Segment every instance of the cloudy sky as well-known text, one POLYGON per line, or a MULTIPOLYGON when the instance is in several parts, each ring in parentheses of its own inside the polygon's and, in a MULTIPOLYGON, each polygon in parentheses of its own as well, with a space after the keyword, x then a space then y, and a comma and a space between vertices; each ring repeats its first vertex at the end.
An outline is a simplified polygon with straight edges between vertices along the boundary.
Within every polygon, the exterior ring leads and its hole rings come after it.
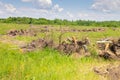
POLYGON ((120 20, 120 0, 0 0, 0 18, 6 18, 11 16, 18 17, 25 17, 42 18, 53 19, 58 18, 62 19, 75 20, 79 19, 86 20, 95 20, 99 21, 108 20, 120 20))

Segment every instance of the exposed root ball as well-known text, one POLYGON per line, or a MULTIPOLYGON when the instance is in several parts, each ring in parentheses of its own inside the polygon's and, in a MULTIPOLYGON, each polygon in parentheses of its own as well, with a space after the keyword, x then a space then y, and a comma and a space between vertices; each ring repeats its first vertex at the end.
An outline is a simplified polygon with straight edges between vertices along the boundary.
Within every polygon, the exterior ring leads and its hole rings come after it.
MULTIPOLYGON (((100 57, 102 57, 106 59, 112 59, 110 58, 115 59, 120 59, 120 39, 116 40, 117 41, 113 40, 101 41, 101 43, 98 43, 98 46, 99 52, 98 52, 100 57)), ((99 40, 99 42, 100 42, 100 41, 99 40)))
POLYGON ((70 55, 74 53, 77 53, 81 55, 88 55, 89 52, 88 51, 87 45, 89 44, 89 40, 87 39, 81 40, 83 41, 77 40, 73 37, 72 38, 68 38, 68 39, 64 41, 60 44, 58 46, 56 49, 62 53, 67 54, 65 55, 70 55))

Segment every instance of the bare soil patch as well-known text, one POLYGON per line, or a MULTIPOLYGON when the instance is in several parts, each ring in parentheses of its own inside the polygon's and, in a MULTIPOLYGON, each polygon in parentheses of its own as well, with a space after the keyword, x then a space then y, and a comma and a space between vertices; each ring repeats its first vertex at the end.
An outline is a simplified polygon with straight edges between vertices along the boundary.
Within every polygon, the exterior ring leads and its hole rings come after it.
POLYGON ((107 77, 108 80, 120 80, 120 65, 114 66, 116 65, 111 64, 106 66, 100 67, 94 67, 93 71, 97 74, 102 76, 107 77))

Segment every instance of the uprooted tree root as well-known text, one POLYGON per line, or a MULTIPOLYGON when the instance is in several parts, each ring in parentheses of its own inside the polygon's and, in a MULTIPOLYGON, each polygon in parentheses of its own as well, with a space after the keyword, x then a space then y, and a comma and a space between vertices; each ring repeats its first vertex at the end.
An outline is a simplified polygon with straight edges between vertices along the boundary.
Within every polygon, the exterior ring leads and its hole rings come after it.
POLYGON ((104 58, 107 59, 116 59, 120 60, 120 39, 116 40, 117 41, 113 40, 104 41, 104 43, 98 43, 98 47, 99 49, 98 54, 99 56, 104 58))
POLYGON ((75 41, 75 39, 70 39, 72 40, 68 39, 69 42, 65 42, 64 40, 61 44, 60 43, 56 49, 61 52, 66 53, 64 54, 71 55, 73 53, 77 53, 81 55, 84 54, 84 55, 88 55, 88 51, 87 46, 89 43, 87 42, 90 42, 86 39, 82 41, 78 40, 79 41, 75 41))
POLYGON ((113 65, 115 66, 111 65, 107 65, 109 66, 97 67, 96 67, 93 69, 95 73, 102 76, 107 77, 108 80, 120 80, 120 65, 117 66, 113 65))

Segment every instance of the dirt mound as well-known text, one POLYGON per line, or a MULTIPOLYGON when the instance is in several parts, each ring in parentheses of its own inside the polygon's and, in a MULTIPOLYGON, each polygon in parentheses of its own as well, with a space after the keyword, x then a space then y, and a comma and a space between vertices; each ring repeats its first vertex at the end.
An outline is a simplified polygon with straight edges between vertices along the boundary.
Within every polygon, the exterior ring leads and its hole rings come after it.
POLYGON ((106 59, 112 59, 110 58, 115 59, 120 59, 120 39, 115 40, 105 39, 107 40, 97 41, 98 50, 99 49, 98 53, 100 57, 104 57, 106 59))
POLYGON ((107 77, 108 80, 120 80, 120 65, 116 66, 110 65, 106 66, 97 68, 99 67, 96 67, 93 69, 95 73, 99 74, 97 75, 103 75, 101 76, 107 77))
POLYGON ((88 52, 89 54, 87 46, 89 44, 89 40, 87 38, 81 41, 82 40, 76 40, 76 38, 74 37, 71 38, 69 38, 64 41, 60 44, 58 46, 56 49, 59 51, 68 55, 70 55, 74 53, 77 53, 81 55, 89 55, 88 52))
POLYGON ((64 28, 62 27, 58 28, 47 26, 43 26, 41 27, 40 28, 40 32, 49 32, 53 31, 62 32, 60 31, 65 32, 102 32, 106 31, 106 28, 97 28, 83 29, 72 28, 68 27, 64 28))
POLYGON ((38 49, 42 49, 47 47, 50 48, 57 50, 61 53, 66 55, 70 55, 74 53, 78 53, 80 55, 87 55, 85 56, 90 55, 88 51, 87 46, 89 43, 88 39, 86 39, 82 41, 78 40, 78 41, 74 39, 76 38, 67 39, 67 41, 63 41, 63 42, 59 44, 54 44, 56 43, 52 40, 47 39, 43 39, 39 38, 41 39, 34 40, 30 43, 22 47, 21 49, 26 52, 26 51, 29 52, 27 51, 32 51, 38 49))
POLYGON ((36 36, 36 33, 34 31, 30 30, 25 30, 22 29, 18 30, 11 30, 7 32, 7 35, 12 36, 22 35, 29 36, 36 36))
POLYGON ((38 49, 42 49, 47 47, 52 48, 54 44, 53 41, 54 40, 49 40, 43 39, 39 38, 41 39, 34 40, 30 43, 20 48, 22 49, 22 50, 26 52, 27 50, 27 52, 32 51, 38 49))
MULTIPOLYGON (((105 31, 105 28, 92 28, 90 29, 81 29, 77 31, 79 32, 101 32, 105 31)), ((74 29, 73 31, 75 31, 74 29)))
MULTIPOLYGON (((106 30, 105 28, 97 28, 85 29, 71 29, 67 28, 69 29, 63 29, 62 32, 102 32, 106 30)), ((56 31, 60 31, 62 30, 58 30, 56 31)))

